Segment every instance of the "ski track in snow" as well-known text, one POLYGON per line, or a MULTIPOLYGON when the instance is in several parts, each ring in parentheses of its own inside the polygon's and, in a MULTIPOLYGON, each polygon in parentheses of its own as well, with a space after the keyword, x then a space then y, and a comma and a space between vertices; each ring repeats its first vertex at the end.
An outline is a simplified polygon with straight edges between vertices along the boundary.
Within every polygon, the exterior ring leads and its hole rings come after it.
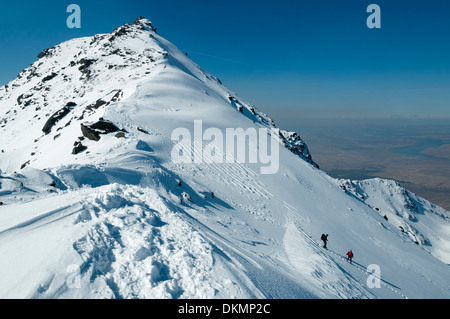
MULTIPOLYGON (((302 225, 308 222, 299 215, 294 207, 285 202, 284 204, 289 211, 286 224, 287 230, 286 236, 293 235, 292 229, 295 228, 294 232, 296 239, 296 247, 290 247, 293 238, 288 239, 285 244, 288 257, 294 268, 299 268, 300 272, 316 280, 316 284, 322 286, 323 290, 329 292, 333 296, 338 296, 342 298, 377 298, 366 285, 362 285, 359 280, 351 274, 352 269, 356 269, 363 274, 362 280, 371 276, 379 281, 380 285, 404 299, 409 299, 406 295, 399 291, 399 288, 370 272, 363 266, 354 261, 353 262, 350 269, 346 269, 349 264, 345 257, 330 249, 323 249, 321 244, 316 241, 304 231, 302 225), (339 272, 345 274, 337 280, 337 276, 333 275, 334 272, 339 272), (305 243, 309 247, 306 251, 301 248, 305 243), (299 260, 298 249, 303 252, 299 260)), ((393 294, 388 298, 393 298, 393 294)), ((327 297, 323 294, 322 297, 327 297)))
POLYGON ((307 233, 303 231, 301 225, 293 219, 288 219, 285 243, 285 247, 288 259, 293 266, 310 286, 313 291, 317 290, 316 286, 322 288, 317 292, 320 297, 325 298, 331 298, 335 297, 344 298, 373 298, 374 296, 365 287, 348 272, 343 269, 341 265, 327 255, 319 246, 307 233), (342 274, 336 277, 337 272, 342 274), (292 245, 295 241, 295 246, 292 245))
MULTIPOLYGON (((405 299, 410 299, 398 290, 398 289, 394 288, 394 285, 387 282, 383 279, 368 271, 367 272, 367 267, 365 268, 361 265, 354 261, 353 260, 351 265, 355 267, 357 269, 364 274, 368 276, 372 276, 380 282, 380 285, 382 285, 400 296, 405 299)), ((329 249, 327 249, 328 252, 341 259, 348 263, 348 262, 345 257, 329 249)))

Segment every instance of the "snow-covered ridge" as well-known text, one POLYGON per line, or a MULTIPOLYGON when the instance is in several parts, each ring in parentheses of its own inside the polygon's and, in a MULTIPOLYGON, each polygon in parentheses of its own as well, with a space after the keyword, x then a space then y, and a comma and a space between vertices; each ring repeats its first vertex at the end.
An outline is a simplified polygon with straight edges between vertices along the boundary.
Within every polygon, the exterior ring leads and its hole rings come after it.
POLYGON ((219 80, 202 69, 172 44, 157 34, 149 20, 140 18, 107 34, 72 40, 43 51, 36 62, 0 90, 0 256, 7 256, 0 264, 0 296, 26 298, 411 298, 448 298, 450 294, 450 213, 405 190, 397 182, 378 179, 363 181, 335 180, 318 169, 298 134, 278 129, 270 118, 224 87, 219 80), (271 128, 271 137, 281 142, 278 173, 260 175, 259 164, 234 162, 173 163, 170 156, 174 144, 170 132, 179 127, 192 129, 195 120, 201 120, 205 128, 271 128), (369 265, 379 265, 378 289, 368 285, 369 265), (350 248, 356 256, 351 266, 343 257, 350 248), (328 250, 322 249, 321 233, 329 234, 328 250))
MULTIPOLYGON (((276 127, 271 119, 250 105, 237 98, 235 94, 226 89, 219 80, 206 72, 185 56, 171 44, 157 35, 150 21, 141 17, 132 24, 126 24, 116 29, 112 33, 71 40, 45 50, 38 54, 39 59, 21 72, 15 80, 0 88, 0 132, 8 136, 8 140, 1 144, 0 151, 5 155, 0 163, 0 167, 7 172, 17 171, 28 165, 44 168, 39 159, 50 157, 43 145, 51 145, 70 155, 73 149, 69 146, 77 141, 82 132, 78 131, 81 124, 87 121, 95 121, 104 116, 105 109, 112 104, 130 98, 143 81, 157 77, 165 68, 175 68, 205 82, 215 91, 216 98, 210 102, 217 105, 217 99, 228 104, 253 121, 269 127, 276 127)), ((299 156, 314 165, 307 147, 297 134, 292 132, 280 131, 281 142, 299 156), (295 134, 295 142, 289 140, 295 134)))

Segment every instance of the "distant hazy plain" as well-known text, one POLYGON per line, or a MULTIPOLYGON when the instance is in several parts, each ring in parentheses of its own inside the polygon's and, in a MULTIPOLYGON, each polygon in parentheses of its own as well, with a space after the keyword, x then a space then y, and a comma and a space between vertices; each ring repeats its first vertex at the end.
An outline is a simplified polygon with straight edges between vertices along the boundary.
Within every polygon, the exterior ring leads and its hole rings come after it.
POLYGON ((397 180, 407 189, 450 211, 450 120, 331 120, 305 119, 287 123, 276 123, 281 127, 286 127, 299 133, 307 144, 314 160, 322 170, 337 178, 364 179, 379 177, 397 180))

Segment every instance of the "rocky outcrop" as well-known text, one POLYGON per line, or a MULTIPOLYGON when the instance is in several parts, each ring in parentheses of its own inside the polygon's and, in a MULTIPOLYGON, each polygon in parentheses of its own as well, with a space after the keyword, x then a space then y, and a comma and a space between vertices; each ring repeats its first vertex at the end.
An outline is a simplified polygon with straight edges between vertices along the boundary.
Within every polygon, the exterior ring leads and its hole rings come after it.
POLYGON ((279 130, 279 137, 281 141, 281 144, 291 151, 293 153, 297 155, 309 163, 319 169, 319 167, 312 159, 312 157, 307 146, 301 138, 296 132, 291 132, 284 130, 279 130))
POLYGON ((54 125, 68 114, 69 114, 72 109, 76 106, 76 103, 72 102, 68 102, 63 108, 52 115, 47 121, 42 129, 42 131, 46 134, 50 133, 54 125))
POLYGON ((90 79, 92 71, 90 67, 96 62, 96 59, 89 59, 83 58, 77 63, 80 64, 79 68, 78 68, 80 72, 84 75, 85 79, 90 79))
POLYGON ((75 155, 87 149, 87 147, 82 144, 83 143, 76 141, 74 147, 72 151, 72 154, 75 155))
POLYGON ((112 122, 104 120, 100 120, 97 122, 93 123, 89 123, 89 122, 81 124, 81 130, 84 136, 89 139, 91 140, 98 141, 100 140, 100 135, 102 134, 106 134, 119 131, 119 128, 112 123, 112 122))
POLYGON ((107 106, 111 103, 112 103, 116 102, 120 100, 123 94, 122 90, 118 89, 119 90, 114 90, 112 91, 106 96, 97 100, 96 102, 91 104, 86 107, 86 110, 91 111, 97 110, 99 108, 103 106, 107 106), (113 95, 112 96, 112 97, 109 96, 113 95), (109 100, 109 101, 106 100, 110 99, 109 100))
POLYGON ((54 51, 54 47, 50 48, 45 49, 36 56, 40 59, 47 56, 51 56, 53 51, 54 51))
POLYGON ((54 73, 53 71, 53 73, 47 76, 42 79, 42 82, 46 82, 51 80, 57 76, 57 73, 54 73))

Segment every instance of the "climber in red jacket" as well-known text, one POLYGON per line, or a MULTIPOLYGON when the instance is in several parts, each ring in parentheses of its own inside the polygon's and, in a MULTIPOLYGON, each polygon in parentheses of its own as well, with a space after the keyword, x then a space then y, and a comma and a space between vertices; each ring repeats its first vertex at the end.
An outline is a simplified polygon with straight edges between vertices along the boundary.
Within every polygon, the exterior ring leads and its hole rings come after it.
POLYGON ((354 255, 353 254, 352 250, 350 250, 347 254, 347 261, 351 262, 350 263, 350 264, 352 263, 352 259, 354 255))

